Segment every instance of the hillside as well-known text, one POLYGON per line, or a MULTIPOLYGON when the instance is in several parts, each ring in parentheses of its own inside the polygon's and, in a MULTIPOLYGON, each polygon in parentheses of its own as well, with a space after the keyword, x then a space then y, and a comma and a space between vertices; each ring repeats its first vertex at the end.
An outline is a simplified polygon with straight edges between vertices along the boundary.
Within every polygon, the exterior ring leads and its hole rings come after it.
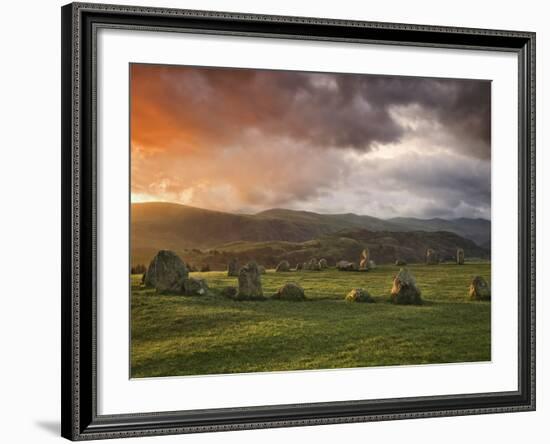
POLYGON ((450 231, 472 240, 481 246, 490 248, 491 232, 491 224, 488 220, 479 218, 475 219, 465 218, 459 218, 451 220, 447 220, 439 218, 427 219, 403 218, 393 218, 388 220, 393 226, 398 228, 394 231, 399 231, 400 227, 404 231, 416 230, 429 231, 450 231))
MULTIPOLYGON (((434 248, 440 252, 442 259, 452 260, 457 247, 464 248, 467 257, 487 259, 490 254, 488 250, 478 246, 474 241, 449 231, 436 231, 439 226, 437 222, 430 224, 426 220, 414 219, 400 219, 388 221, 368 216, 360 216, 352 214, 326 215, 308 212, 285 210, 270 210, 254 215, 239 215, 200 209, 175 204, 150 203, 132 205, 132 265, 147 264, 158 249, 170 249, 176 251, 185 261, 198 266, 207 264, 214 269, 223 269, 231 257, 237 257, 242 262, 253 259, 269 267, 275 266, 283 258, 294 264, 315 257, 323 257, 332 262, 342 259, 357 260, 359 254, 366 245, 371 251, 373 259, 379 263, 392 263, 398 258, 411 262, 423 262, 426 248, 434 248), (413 230, 417 226, 427 227, 429 231, 413 230)), ((468 220, 457 222, 439 220, 443 222, 451 222, 444 228, 468 227, 468 220)), ((478 231, 472 231, 472 236, 477 236, 478 231)))
POLYGON ((279 209, 268 210, 254 215, 233 214, 168 203, 141 203, 131 205, 131 235, 133 248, 141 249, 145 248, 162 249, 213 248, 220 245, 237 241, 259 242, 274 241, 302 242, 315 239, 344 230, 364 229, 372 231, 450 231, 477 243, 486 245, 490 240, 490 222, 482 219, 454 219, 456 220, 400 218, 385 220, 369 216, 352 214, 321 214, 310 212, 279 209))
MULTIPOLYGON (((189 249, 175 250, 184 261, 198 268, 207 264, 214 270, 224 270, 231 258, 237 258, 241 264, 253 260, 269 268, 273 268, 282 260, 288 260, 293 267, 298 263, 302 263, 312 258, 325 258, 331 266, 341 259, 358 262, 362 250, 366 247, 370 250, 371 258, 379 264, 394 263, 397 258, 412 263, 424 263, 426 248, 435 248, 443 261, 454 261, 457 247, 463 248, 467 259, 489 259, 490 253, 471 241, 449 232, 377 232, 366 230, 352 230, 324 236, 318 239, 303 242, 269 241, 258 242, 242 241, 228 243, 209 250, 189 249)), ((134 263, 147 263, 158 250, 152 249, 137 249, 133 251, 134 263)))

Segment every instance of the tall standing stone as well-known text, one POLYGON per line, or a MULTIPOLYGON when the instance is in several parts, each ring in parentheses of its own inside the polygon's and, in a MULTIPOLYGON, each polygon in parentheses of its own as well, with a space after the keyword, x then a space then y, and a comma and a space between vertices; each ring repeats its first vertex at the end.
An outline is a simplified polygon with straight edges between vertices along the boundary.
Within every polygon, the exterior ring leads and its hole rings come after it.
POLYGON ((439 263, 439 259, 438 254, 434 249, 430 248, 429 247, 426 251, 426 264, 429 265, 436 265, 439 263))
POLYGON ((183 283, 188 277, 188 270, 185 264, 177 254, 168 250, 160 250, 155 256, 150 263, 144 278, 144 284, 148 287, 153 287, 159 292, 179 292, 183 283))
POLYGON ((391 294, 392 301, 396 304, 413 304, 417 305, 422 303, 421 297, 421 293, 416 284, 416 281, 413 275, 405 268, 401 268, 399 272, 394 279, 391 294))
POLYGON ((239 272, 238 279, 239 287, 237 297, 239 299, 259 299, 263 298, 263 294, 260 273, 258 266, 255 262, 251 262, 241 268, 239 272))
POLYGON ((458 265, 464 265, 465 256, 464 255, 464 250, 461 248, 457 248, 456 256, 457 264, 458 265))
POLYGON ((227 268, 227 276, 230 277, 234 277, 238 276, 239 272, 239 264, 237 259, 235 258, 234 258, 229 261, 227 268))
POLYGON ((369 262, 370 256, 368 248, 366 248, 362 251, 361 255, 359 267, 360 270, 368 270, 369 266, 369 262))

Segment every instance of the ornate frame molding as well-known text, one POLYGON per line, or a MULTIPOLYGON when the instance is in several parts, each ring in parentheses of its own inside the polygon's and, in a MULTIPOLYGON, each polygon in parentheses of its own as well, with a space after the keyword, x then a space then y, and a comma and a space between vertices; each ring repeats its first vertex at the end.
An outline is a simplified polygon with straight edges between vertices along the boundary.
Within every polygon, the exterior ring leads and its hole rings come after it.
POLYGON ((326 424, 525 411, 535 408, 535 33, 525 32, 327 19, 321 18, 277 16, 96 4, 74 3, 62 7, 62 336, 62 436, 72 440, 80 440, 326 424), (95 51, 96 30, 101 27, 180 32, 197 32, 234 35, 436 47, 515 52, 519 62, 519 231, 518 235, 519 249, 519 388, 517 392, 489 393, 466 395, 323 403, 190 411, 111 415, 98 416, 95 363, 96 349, 96 302, 95 295, 96 273, 96 154, 95 124, 96 120, 95 51))

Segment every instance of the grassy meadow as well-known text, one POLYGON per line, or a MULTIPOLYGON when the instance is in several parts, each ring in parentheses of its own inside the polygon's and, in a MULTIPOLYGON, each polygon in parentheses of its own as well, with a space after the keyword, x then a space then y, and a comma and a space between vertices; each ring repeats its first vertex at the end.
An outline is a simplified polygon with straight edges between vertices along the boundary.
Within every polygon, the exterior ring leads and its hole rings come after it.
POLYGON ((490 263, 472 263, 461 266, 445 264, 431 266, 410 265, 425 303, 419 306, 395 305, 389 302, 392 279, 399 269, 395 265, 380 266, 368 272, 341 272, 333 269, 317 272, 308 271, 276 273, 272 270, 262 276, 264 295, 269 296, 285 282, 297 282, 304 288, 308 302, 270 301, 235 301, 220 296, 219 292, 225 285, 237 286, 237 277, 227 277, 226 272, 191 273, 192 277, 205 278, 212 292, 206 296, 181 296, 157 295, 154 289, 144 289, 139 284, 141 276, 132 275, 131 308, 131 374, 132 378, 338 368, 485 361, 491 360, 491 303, 469 301, 467 296, 468 286, 472 276, 481 275, 490 282, 490 263), (376 303, 346 303, 343 297, 356 286, 368 289, 376 303))

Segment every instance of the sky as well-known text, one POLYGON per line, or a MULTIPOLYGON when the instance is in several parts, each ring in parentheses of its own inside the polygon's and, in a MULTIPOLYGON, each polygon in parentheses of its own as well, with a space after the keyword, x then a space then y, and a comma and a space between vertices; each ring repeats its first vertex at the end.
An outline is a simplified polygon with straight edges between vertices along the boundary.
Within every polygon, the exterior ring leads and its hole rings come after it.
POLYGON ((229 212, 254 213, 275 207, 329 213, 353 213, 385 218, 397 217, 444 218, 469 217, 490 219, 491 201, 491 85, 489 81, 386 76, 373 75, 137 64, 130 67, 131 109, 131 182, 132 202, 164 201, 229 212))

